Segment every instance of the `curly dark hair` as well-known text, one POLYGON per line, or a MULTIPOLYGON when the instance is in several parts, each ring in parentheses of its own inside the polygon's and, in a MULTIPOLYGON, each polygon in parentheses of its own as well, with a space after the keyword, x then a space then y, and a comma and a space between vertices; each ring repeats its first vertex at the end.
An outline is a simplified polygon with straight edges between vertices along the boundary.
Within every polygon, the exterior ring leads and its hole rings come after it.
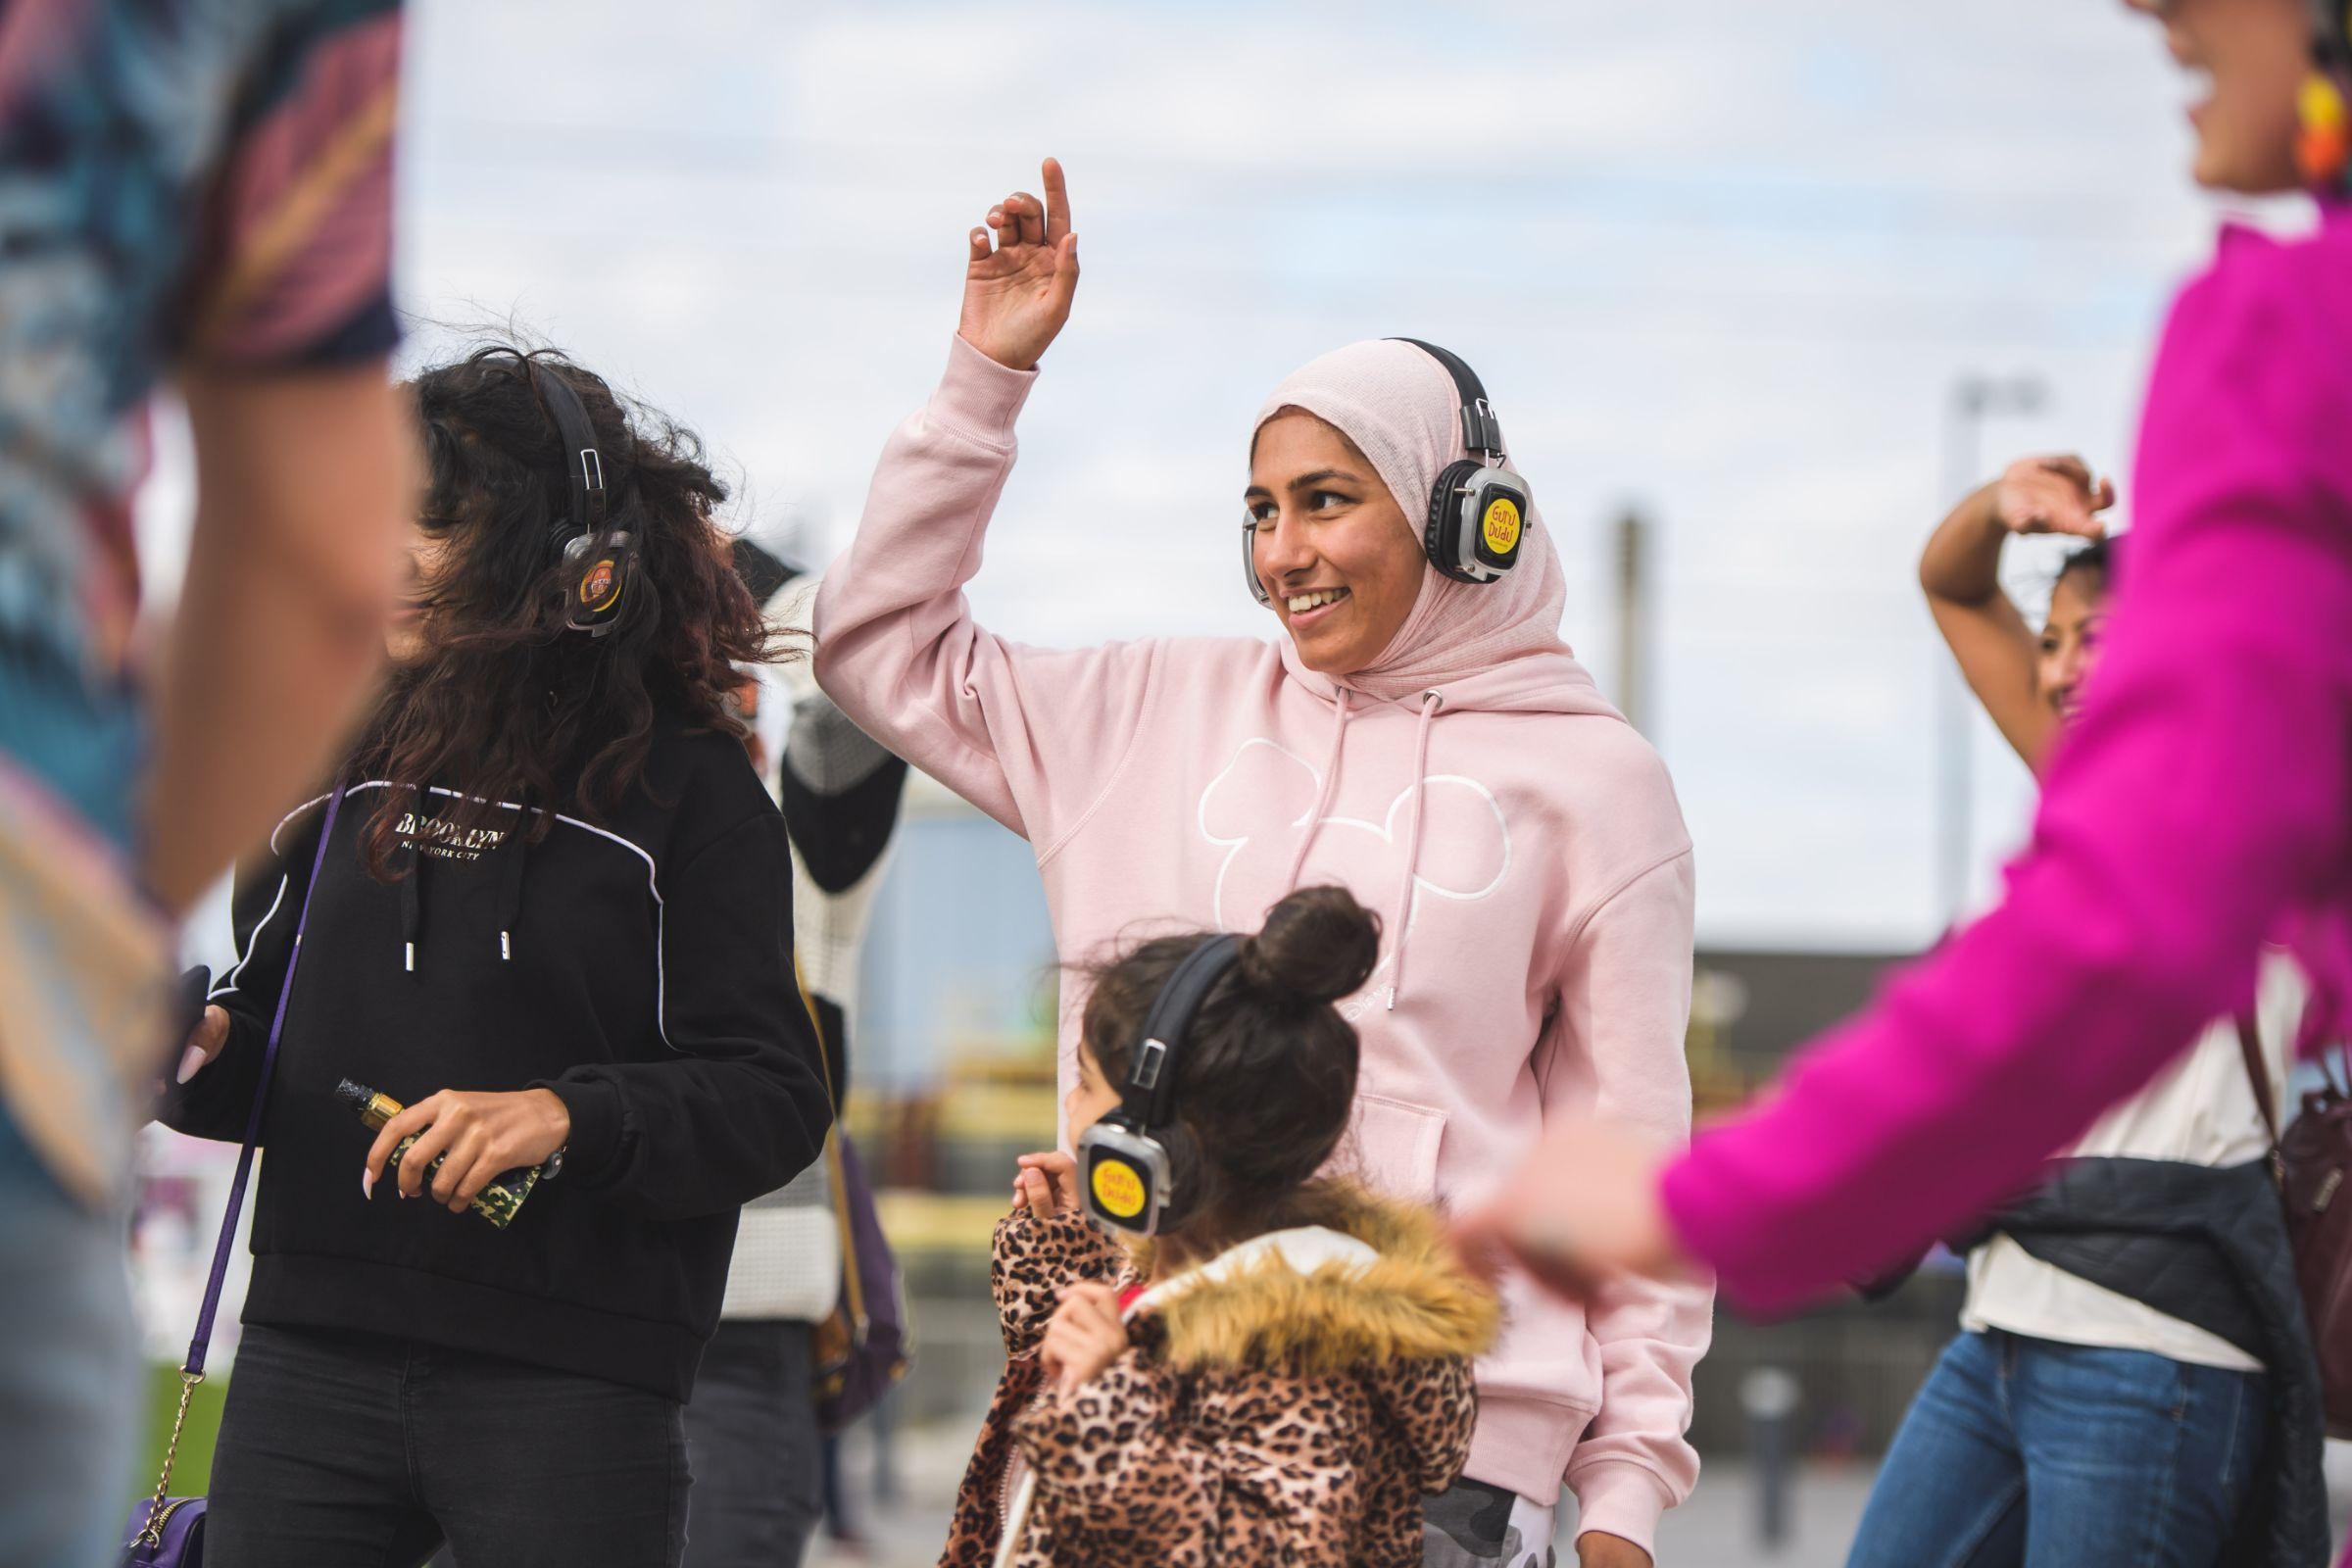
MULTIPOLYGON (((458 829, 480 826, 506 803, 609 814, 640 780, 658 716, 741 738, 747 733, 732 705, 738 665, 774 660, 779 645, 736 572, 715 513, 728 497, 695 434, 653 410, 621 400, 603 379, 555 352, 495 343, 417 375, 411 385, 429 467, 420 526, 444 547, 430 575, 415 585, 422 648, 396 667, 352 755, 353 775, 392 782, 364 838, 370 872, 390 879, 399 819, 415 793, 434 784, 458 792, 446 815, 458 829), (575 532, 564 444, 533 371, 564 381, 584 405, 598 444, 609 499, 607 531, 632 535, 637 564, 612 628, 600 638, 565 629, 577 567, 564 571, 563 544, 575 532)), ((543 809, 526 830, 536 840, 553 824, 543 809)))

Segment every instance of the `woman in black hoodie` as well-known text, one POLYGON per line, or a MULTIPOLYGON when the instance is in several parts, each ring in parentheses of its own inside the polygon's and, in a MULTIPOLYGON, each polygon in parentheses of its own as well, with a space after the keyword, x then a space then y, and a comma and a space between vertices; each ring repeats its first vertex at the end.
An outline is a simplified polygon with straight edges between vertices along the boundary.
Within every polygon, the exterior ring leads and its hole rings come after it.
POLYGON ((417 540, 414 610, 395 633, 391 682, 346 765, 314 899, 309 884, 333 791, 289 814, 237 889, 238 955, 196 1032, 161 1119, 200 1137, 242 1138, 305 899, 310 908, 266 1102, 246 1326, 216 1451, 209 1546, 238 1566, 423 1562, 445 1539, 462 1565, 676 1564, 682 1548, 687 1477, 680 1412, 719 1307, 739 1209, 814 1159, 829 1117, 812 1033, 793 978, 787 840, 727 706, 736 664, 768 657, 767 636, 711 518, 724 496, 691 433, 619 404, 602 380, 558 358, 495 347, 419 376, 414 387, 431 470, 417 540), (541 1178, 503 1229, 467 1208, 500 1174, 536 1168, 541 1178), (347 1080, 407 1105, 374 1135, 354 1116, 347 1080))

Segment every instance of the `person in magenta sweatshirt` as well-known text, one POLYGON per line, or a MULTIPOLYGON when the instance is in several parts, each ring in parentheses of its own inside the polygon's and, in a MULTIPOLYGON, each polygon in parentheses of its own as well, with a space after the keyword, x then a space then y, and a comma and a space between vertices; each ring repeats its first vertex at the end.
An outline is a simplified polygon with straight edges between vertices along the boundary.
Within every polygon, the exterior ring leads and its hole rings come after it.
POLYGON ((2049 769, 2031 845, 2010 868, 2002 904, 1891 984, 1873 1009, 1809 1050, 1760 1104, 1672 1153, 1604 1124, 1562 1126, 1467 1231, 1498 1240, 1571 1295, 1625 1268, 1654 1269, 1681 1259, 1713 1269, 1727 1297, 1750 1311, 1786 1310, 1870 1272, 2029 1186, 2049 1154, 2168 1065, 2211 1018, 2246 1008, 2266 938, 2291 949, 2314 987, 2298 1043, 2304 1051, 2352 1022, 2352 215, 2345 202, 2345 97, 2352 80, 2343 0, 2134 0, 2133 9, 2159 14, 2175 58, 2212 80, 2212 96, 2194 110, 2201 184, 2254 195, 2312 185, 2321 195, 2317 231, 2291 241, 2228 227, 2215 262, 2174 305, 2139 428, 2132 567, 2117 590, 2104 660, 2049 769))
MULTIPOLYGON (((1692 855, 1666 770, 1559 640, 1565 576, 1539 514, 1526 512, 1516 564, 1492 583, 1454 582, 1432 567, 1420 540, 1434 483, 1466 450, 1454 374, 1427 349, 1405 341, 1361 342, 1317 359, 1276 388, 1250 436, 1249 579, 1279 618, 1285 637, 1157 640, 1054 652, 1010 644, 976 625, 962 596, 1015 454, 1014 423, 1076 288, 1076 252, 1059 167, 1046 164, 1047 202, 1011 196, 973 233, 960 328, 941 387, 886 446, 855 545, 827 575, 817 604, 815 670, 822 687, 869 733, 1033 843, 1064 962, 1081 966, 1152 926, 1250 928, 1292 888, 1342 883, 1383 917, 1383 945, 1369 985, 1343 1005, 1364 1044, 1350 1155, 1378 1189, 1416 1201, 1463 1200, 1498 1183, 1555 1118, 1594 1113, 1624 1118, 1668 1141, 1686 1137, 1690 1099, 1683 1050, 1691 973, 1692 855)), ((1480 1419, 1464 1481, 1430 1507, 1430 1563, 1548 1562, 1551 1507, 1564 1481, 1579 1496, 1579 1554, 1587 1565, 1646 1564, 1660 1513, 1689 1494, 1698 1464, 1687 1441, 1692 1368, 1710 1337, 1710 1294, 1699 1285, 1622 1281, 1583 1302, 1558 1301, 1517 1277, 1503 1284, 1510 1328, 1479 1368, 1480 1419)), ((1083 995, 1064 994, 1060 1036, 1062 1087, 1072 1082, 1083 995)))

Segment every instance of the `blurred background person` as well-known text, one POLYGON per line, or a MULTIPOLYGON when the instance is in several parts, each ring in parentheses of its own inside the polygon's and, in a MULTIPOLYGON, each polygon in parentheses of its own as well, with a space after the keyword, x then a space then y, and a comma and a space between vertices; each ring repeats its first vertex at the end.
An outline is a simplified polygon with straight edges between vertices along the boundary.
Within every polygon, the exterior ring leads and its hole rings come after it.
POLYGON ((274 819, 331 753, 378 667, 415 459, 384 367, 397 336, 388 287, 401 10, 388 0, 125 7, 93 0, 24 0, 0 12, 0 984, 11 1000, 0 1051, 0 1398, 11 1415, 0 1438, 0 1561, 94 1562, 118 1547, 139 1397, 121 1223, 135 1106, 170 1047, 160 997, 172 919, 274 819), (182 607, 159 654, 133 639, 140 593, 131 501, 149 461, 148 397, 169 382, 184 397, 199 469, 182 607))
MULTIPOLYGON (((1987 1223, 1990 1233, 1969 1250, 1961 1328, 1912 1405, 1880 1472, 1848 1561, 1855 1568, 1917 1564, 1946 1542, 1985 1568, 2048 1559, 2096 1566, 2140 1562, 2149 1531, 2180 1564, 2311 1562, 2328 1551, 2317 1375, 2295 1295, 2294 1262, 2267 1158, 2273 1135, 2264 1107, 2286 1104, 2290 1050, 2305 995, 2291 960, 2273 956, 2246 1020, 2219 1019, 2176 1064, 2078 1139, 2055 1181, 1987 1223)), ((1933 534, 1920 564, 1920 584, 1969 685, 2028 766, 2039 772, 2077 712, 2101 653, 2121 540, 2110 541, 2098 515, 2116 497, 2079 458, 2025 458, 1965 499, 1933 534), (2003 543, 2035 532, 2087 540, 2060 564, 2039 630, 2029 625, 1998 580, 2003 543)))
MULTIPOLYGON (((843 1306, 845 1260, 832 1152, 787 1184, 744 1208, 717 1328, 706 1351, 685 1418, 691 1468, 688 1568, 794 1568, 821 1522, 831 1515, 837 1536, 856 1538, 827 1480, 833 1437, 821 1429, 818 1327, 843 1306)), ((778 793, 791 845, 795 950, 836 1110, 847 1101, 849 1038, 862 938, 898 816, 907 766, 856 728, 796 662, 741 688, 757 766, 778 793), (788 703, 780 774, 765 753, 762 705, 772 697, 788 703)), ((794 646, 806 647, 817 582, 748 540, 731 544, 734 565, 764 613, 794 646)))

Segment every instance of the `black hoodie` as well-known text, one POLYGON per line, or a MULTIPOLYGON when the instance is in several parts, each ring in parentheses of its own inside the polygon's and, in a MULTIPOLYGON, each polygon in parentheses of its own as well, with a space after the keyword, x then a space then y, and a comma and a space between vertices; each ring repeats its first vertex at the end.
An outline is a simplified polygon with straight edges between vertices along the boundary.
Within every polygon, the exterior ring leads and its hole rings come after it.
MULTIPOLYGON (((683 1399, 717 1319, 740 1205, 785 1183, 817 1155, 830 1114, 791 959, 790 865, 782 821, 736 740, 658 727, 641 783, 608 820, 567 806, 538 844, 526 843, 512 807, 472 832, 452 830, 445 791, 402 802, 396 882, 378 882, 362 863, 361 839, 391 785, 361 780, 348 791, 318 880, 265 1114, 246 1323, 383 1333, 609 1379, 683 1399), (553 1090, 572 1118, 561 1175, 541 1183, 508 1229, 387 1190, 365 1200, 360 1180, 372 1136, 332 1091, 346 1077, 412 1103, 438 1090, 553 1090)), ((268 858, 241 873, 234 905, 239 957, 213 995, 232 1020, 220 1057, 168 1097, 160 1119, 185 1133, 241 1140, 324 815, 322 798, 293 812, 273 834, 268 858)))

